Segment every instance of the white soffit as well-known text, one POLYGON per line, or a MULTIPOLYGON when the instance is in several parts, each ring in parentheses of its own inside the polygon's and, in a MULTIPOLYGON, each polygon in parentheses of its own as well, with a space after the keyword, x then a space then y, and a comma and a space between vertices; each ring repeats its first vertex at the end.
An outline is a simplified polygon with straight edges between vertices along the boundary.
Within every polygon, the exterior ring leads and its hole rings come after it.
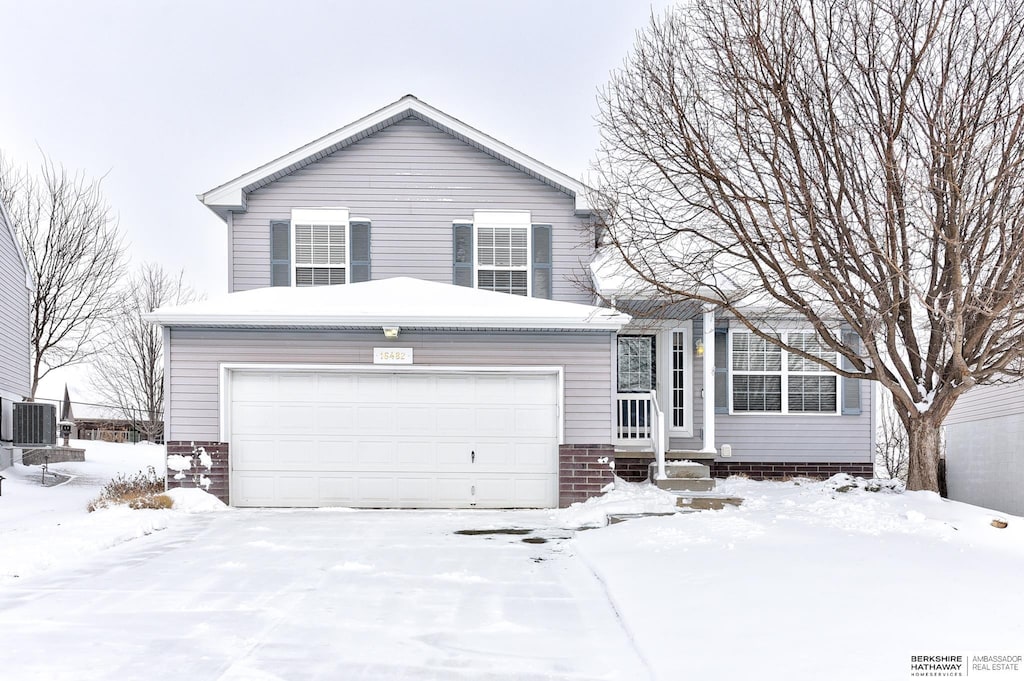
POLYGON ((411 95, 406 95, 397 101, 348 125, 322 137, 198 196, 205 205, 225 219, 228 212, 245 210, 247 193, 317 160, 331 153, 411 115, 415 116, 477 147, 498 159, 521 170, 574 197, 576 213, 588 214, 592 211, 587 198, 587 189, 583 183, 550 167, 431 106, 411 95))

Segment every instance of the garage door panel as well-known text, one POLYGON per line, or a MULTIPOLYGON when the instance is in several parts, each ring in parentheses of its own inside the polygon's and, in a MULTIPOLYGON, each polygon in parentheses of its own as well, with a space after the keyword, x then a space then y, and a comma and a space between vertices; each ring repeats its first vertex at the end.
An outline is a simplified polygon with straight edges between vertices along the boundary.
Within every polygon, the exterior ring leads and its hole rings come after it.
POLYGON ((551 506, 557 500, 557 383, 553 375, 396 373, 368 374, 321 372, 237 372, 232 378, 231 432, 232 500, 236 505, 267 506, 349 505, 373 507, 470 507, 551 506))
POLYGON ((318 379, 316 374, 277 374, 274 394, 270 399, 293 401, 312 401, 311 397, 318 395, 318 379))
POLYGON ((401 397, 395 395, 395 377, 390 374, 382 374, 378 375, 356 375, 356 399, 362 402, 392 404, 401 397))
POLYGON ((551 407, 531 406, 529 407, 516 407, 513 412, 514 416, 514 428, 517 435, 532 437, 557 437, 557 419, 551 407))
POLYGON ((318 433, 348 433, 358 425, 357 415, 355 406, 347 405, 316 405, 312 407, 316 410, 315 419, 315 428, 318 433))
POLYGON ((357 462, 356 450, 351 440, 321 439, 316 442, 317 461, 320 465, 328 470, 337 470, 342 467, 349 466, 357 462))
POLYGON ((379 405, 365 404, 355 407, 355 427, 360 432, 376 434, 392 434, 395 430, 395 407, 391 405, 379 405))
POLYGON ((351 474, 345 475, 335 474, 333 475, 320 475, 318 480, 319 488, 318 505, 334 505, 351 504, 356 492, 356 477, 351 474))
POLYGON ((479 435, 509 435, 514 424, 514 418, 509 407, 500 408, 494 407, 475 407, 473 416, 474 432, 479 435))
POLYGON ((287 474, 279 474, 276 479, 276 490, 277 498, 283 506, 303 506, 308 505, 310 501, 318 498, 318 476, 314 474, 289 473, 287 474))
POLYGON ((426 406, 409 406, 401 409, 400 414, 395 418, 396 424, 395 432, 399 434, 408 434, 427 435, 437 433, 437 422, 434 409, 426 406))
POLYGON ((356 500, 360 502, 379 503, 389 502, 395 499, 396 493, 395 479, 393 475, 375 474, 360 475, 356 480, 357 491, 356 500))
POLYGON ((317 390, 316 394, 321 401, 334 401, 351 400, 358 397, 356 378, 349 374, 322 374, 317 374, 317 390))

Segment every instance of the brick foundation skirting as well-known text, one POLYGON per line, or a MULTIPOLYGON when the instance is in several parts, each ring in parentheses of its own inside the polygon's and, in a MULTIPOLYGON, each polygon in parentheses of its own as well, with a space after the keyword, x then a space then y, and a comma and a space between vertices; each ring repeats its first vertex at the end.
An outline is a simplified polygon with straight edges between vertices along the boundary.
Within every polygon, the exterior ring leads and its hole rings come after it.
POLYGON ((795 477, 804 477, 824 479, 839 473, 844 473, 857 477, 874 478, 874 467, 872 463, 816 462, 746 462, 716 461, 711 464, 711 475, 715 478, 724 478, 733 475, 742 475, 754 479, 779 479, 795 477))
POLYGON ((228 457, 229 447, 228 443, 205 441, 168 441, 166 445, 168 456, 178 455, 193 459, 193 466, 192 470, 183 471, 183 477, 179 479, 174 478, 178 472, 168 467, 167 476, 167 482, 168 488, 184 487, 189 488, 198 486, 194 481, 195 475, 202 475, 210 480, 210 486, 205 488, 208 492, 216 496, 225 503, 229 503, 229 476, 228 457), (198 457, 194 457, 194 449, 202 448, 212 458, 212 466, 208 469, 199 465, 198 457))
POLYGON ((600 494, 602 488, 613 481, 615 462, 614 446, 610 444, 564 444, 559 446, 559 507, 566 507, 572 504, 600 494))
POLYGON ((643 482, 648 480, 649 476, 649 464, 654 461, 653 457, 647 458, 633 458, 617 457, 615 461, 615 474, 625 481, 632 482, 643 482))

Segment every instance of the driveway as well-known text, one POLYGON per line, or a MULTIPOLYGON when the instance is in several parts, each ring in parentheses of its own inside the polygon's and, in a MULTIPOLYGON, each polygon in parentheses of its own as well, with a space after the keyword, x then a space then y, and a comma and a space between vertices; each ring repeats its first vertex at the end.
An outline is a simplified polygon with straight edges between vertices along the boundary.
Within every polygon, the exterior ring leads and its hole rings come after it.
POLYGON ((274 511, 234 510, 193 516, 173 528, 111 549, 75 568, 0 587, 0 639, 5 650, 0 676, 18 680, 171 679, 234 681, 396 679, 474 680, 645 679, 650 677, 598 579, 574 552, 568 531, 548 528, 525 534, 455 534, 460 530, 548 527, 545 512, 274 511))

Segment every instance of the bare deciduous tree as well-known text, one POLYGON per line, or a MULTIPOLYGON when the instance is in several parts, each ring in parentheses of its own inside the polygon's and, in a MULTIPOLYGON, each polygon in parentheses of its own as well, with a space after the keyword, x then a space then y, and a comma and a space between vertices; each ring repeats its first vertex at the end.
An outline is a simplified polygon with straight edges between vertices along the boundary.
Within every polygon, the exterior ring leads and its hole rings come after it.
POLYGON ((124 248, 115 217, 101 190, 101 180, 89 180, 81 173, 73 174, 44 156, 38 174, 14 169, 0 157, 0 195, 7 205, 34 280, 35 290, 32 296, 30 313, 31 371, 31 399, 35 397, 40 380, 53 370, 83 362, 93 356, 99 346, 97 342, 114 312, 117 301, 115 289, 123 273, 124 248))
POLYGON ((720 307, 761 337, 843 376, 876 380, 889 392, 909 438, 909 489, 937 490, 941 423, 960 395, 975 385, 1019 378, 1024 339, 1024 13, 1021 0, 696 0, 653 20, 600 97, 602 146, 596 168, 596 202, 602 209, 604 232, 636 278, 669 299, 693 299, 720 307), (799 347, 789 347, 763 324, 773 318, 797 319, 814 327, 835 359, 826 362, 799 347))
POLYGON ((876 433, 875 454, 875 462, 876 470, 881 469, 886 477, 906 482, 909 464, 909 443, 906 429, 895 411, 890 392, 883 393, 878 406, 878 429, 876 433))
POLYGON ((174 276, 167 273, 159 265, 143 264, 129 280, 121 293, 121 301, 109 344, 97 355, 94 363, 93 386, 107 403, 116 407, 119 414, 130 421, 145 438, 154 442, 163 432, 164 372, 162 333, 160 328, 143 319, 144 315, 162 306, 183 304, 196 298, 193 291, 183 283, 183 272, 174 276))

